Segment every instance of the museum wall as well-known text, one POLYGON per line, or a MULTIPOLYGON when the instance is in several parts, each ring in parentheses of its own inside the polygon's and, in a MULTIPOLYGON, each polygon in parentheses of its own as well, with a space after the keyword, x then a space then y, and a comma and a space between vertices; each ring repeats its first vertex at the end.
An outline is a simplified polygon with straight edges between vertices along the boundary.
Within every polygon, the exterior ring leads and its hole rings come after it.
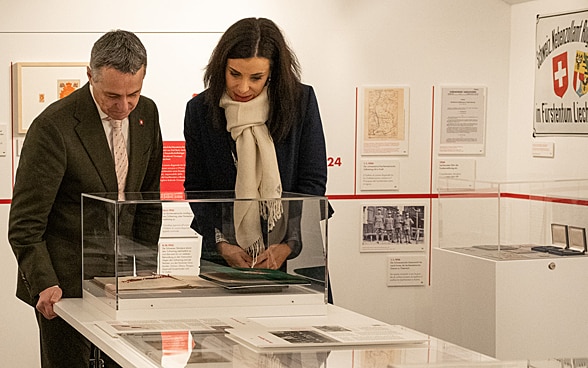
MULTIPOLYGON (((203 3, 186 0, 146 4, 135 0, 123 2, 107 0, 96 6, 70 0, 60 2, 60 8, 37 0, 25 2, 0 2, 0 126, 8 127, 10 137, 6 141, 6 155, 0 157, 0 224, 6 224, 12 188, 12 173, 18 159, 19 134, 12 139, 10 64, 16 62, 87 61, 92 42, 105 32, 116 27, 137 32, 147 45, 150 61, 143 93, 156 101, 160 107, 164 140, 182 140, 183 109, 190 96, 202 89, 202 70, 220 33, 237 20, 251 16, 271 18, 282 28, 301 62, 304 82, 314 86, 319 102, 327 140, 328 155, 334 164, 329 167, 328 195, 336 212, 329 224, 329 264, 335 304, 390 323, 404 325, 425 332, 431 331, 432 289, 434 284, 425 271, 422 286, 388 286, 386 273, 391 252, 361 252, 362 208, 369 206, 422 206, 427 212, 423 250, 415 253, 431 268, 430 249, 436 244, 434 211, 438 160, 447 157, 439 154, 440 87, 445 86, 482 86, 487 88, 485 145, 483 154, 461 156, 474 164, 478 178, 495 179, 546 173, 545 166, 555 175, 565 176, 568 161, 585 154, 581 138, 556 141, 557 153, 554 159, 544 161, 530 158, 533 100, 534 20, 537 12, 582 8, 580 1, 566 0, 533 1, 511 6, 501 0, 427 0, 405 1, 303 0, 295 2, 264 0, 203 3), (358 137, 361 121, 357 114, 358 94, 364 86, 402 86, 408 88, 408 153, 390 158, 399 168, 394 190, 362 190, 358 166, 363 162, 358 137)), ((36 328, 32 310, 14 297, 16 264, 6 239, 6 226, 0 227, 0 269, 5 297, 0 338, 0 362, 13 366, 38 366, 36 328)))

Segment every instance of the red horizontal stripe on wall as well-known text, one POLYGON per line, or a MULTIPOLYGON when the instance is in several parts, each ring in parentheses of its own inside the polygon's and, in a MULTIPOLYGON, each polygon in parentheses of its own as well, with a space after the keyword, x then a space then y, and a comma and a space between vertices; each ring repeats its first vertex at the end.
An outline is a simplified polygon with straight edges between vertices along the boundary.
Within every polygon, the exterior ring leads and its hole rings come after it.
POLYGON ((571 198, 553 197, 544 196, 530 195, 511 193, 502 193, 501 196, 506 197, 519 199, 523 199, 537 201, 549 202, 558 203, 578 205, 584 206, 588 206, 588 200, 576 199, 571 198))
MULTIPOLYGON (((491 193, 486 193, 474 192, 470 193, 466 192, 460 192, 462 193, 420 194, 340 194, 326 195, 327 198, 331 200, 366 200, 389 199, 436 199, 440 197, 445 198, 498 198, 499 194, 495 192, 491 193)), ((503 192, 505 193, 500 193, 500 197, 537 201, 556 203, 568 204, 584 206, 588 206, 588 200, 568 198, 541 196, 525 194, 511 193, 503 192)))
MULTIPOLYGON (((389 199, 434 199, 439 198, 439 194, 433 193, 435 194, 355 194, 339 194, 327 195, 326 198, 333 200, 366 200, 389 199)), ((507 193, 500 193, 501 197, 558 203, 588 206, 588 200, 583 200, 567 198, 562 198, 542 196, 537 196, 525 194, 507 193)), ((497 193, 461 193, 459 194, 453 193, 451 194, 441 194, 442 197, 447 198, 479 198, 498 197, 497 193)), ((0 199, 0 204, 11 204, 11 199, 0 199)))
POLYGON ((337 200, 354 200, 358 199, 362 200, 379 199, 425 199, 438 198, 438 194, 391 194, 342 194, 327 195, 328 199, 337 200))

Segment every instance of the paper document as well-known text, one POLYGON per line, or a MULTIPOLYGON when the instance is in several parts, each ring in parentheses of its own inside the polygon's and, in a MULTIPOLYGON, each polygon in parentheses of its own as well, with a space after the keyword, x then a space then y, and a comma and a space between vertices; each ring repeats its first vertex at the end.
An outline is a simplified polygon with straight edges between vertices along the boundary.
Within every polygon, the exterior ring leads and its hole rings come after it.
POLYGON ((428 336, 401 326, 381 323, 350 326, 340 325, 328 325, 282 328, 272 328, 261 326, 245 326, 227 330, 229 338, 260 348, 271 348, 331 346, 356 345, 378 345, 423 343, 428 341, 428 336))

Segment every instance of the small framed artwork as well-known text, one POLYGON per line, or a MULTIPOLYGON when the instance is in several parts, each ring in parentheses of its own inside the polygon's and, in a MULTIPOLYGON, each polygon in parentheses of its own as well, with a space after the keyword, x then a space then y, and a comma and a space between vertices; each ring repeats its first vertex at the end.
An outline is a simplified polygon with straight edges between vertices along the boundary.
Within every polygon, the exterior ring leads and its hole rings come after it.
POLYGON ((65 97, 83 85, 87 80, 86 68, 88 64, 79 62, 18 62, 12 64, 13 82, 13 96, 15 125, 19 134, 25 134, 35 117, 53 102, 65 97))
POLYGON ((568 225, 558 224, 552 223, 551 225, 552 245, 557 246, 564 248, 568 248, 568 225))
POLYGON ((568 228, 568 232, 569 248, 575 250, 582 252, 586 252, 587 250, 586 233, 586 229, 581 227, 569 226, 568 228))

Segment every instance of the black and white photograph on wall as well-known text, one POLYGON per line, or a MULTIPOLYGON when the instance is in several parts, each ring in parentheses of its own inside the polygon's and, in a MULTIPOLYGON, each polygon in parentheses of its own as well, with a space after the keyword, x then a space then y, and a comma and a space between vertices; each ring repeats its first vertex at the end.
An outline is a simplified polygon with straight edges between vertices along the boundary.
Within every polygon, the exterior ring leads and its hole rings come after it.
POLYGON ((403 205, 381 204, 379 205, 365 205, 361 207, 362 225, 360 247, 360 252, 403 252, 424 251, 426 242, 425 219, 427 217, 425 205, 403 205))

